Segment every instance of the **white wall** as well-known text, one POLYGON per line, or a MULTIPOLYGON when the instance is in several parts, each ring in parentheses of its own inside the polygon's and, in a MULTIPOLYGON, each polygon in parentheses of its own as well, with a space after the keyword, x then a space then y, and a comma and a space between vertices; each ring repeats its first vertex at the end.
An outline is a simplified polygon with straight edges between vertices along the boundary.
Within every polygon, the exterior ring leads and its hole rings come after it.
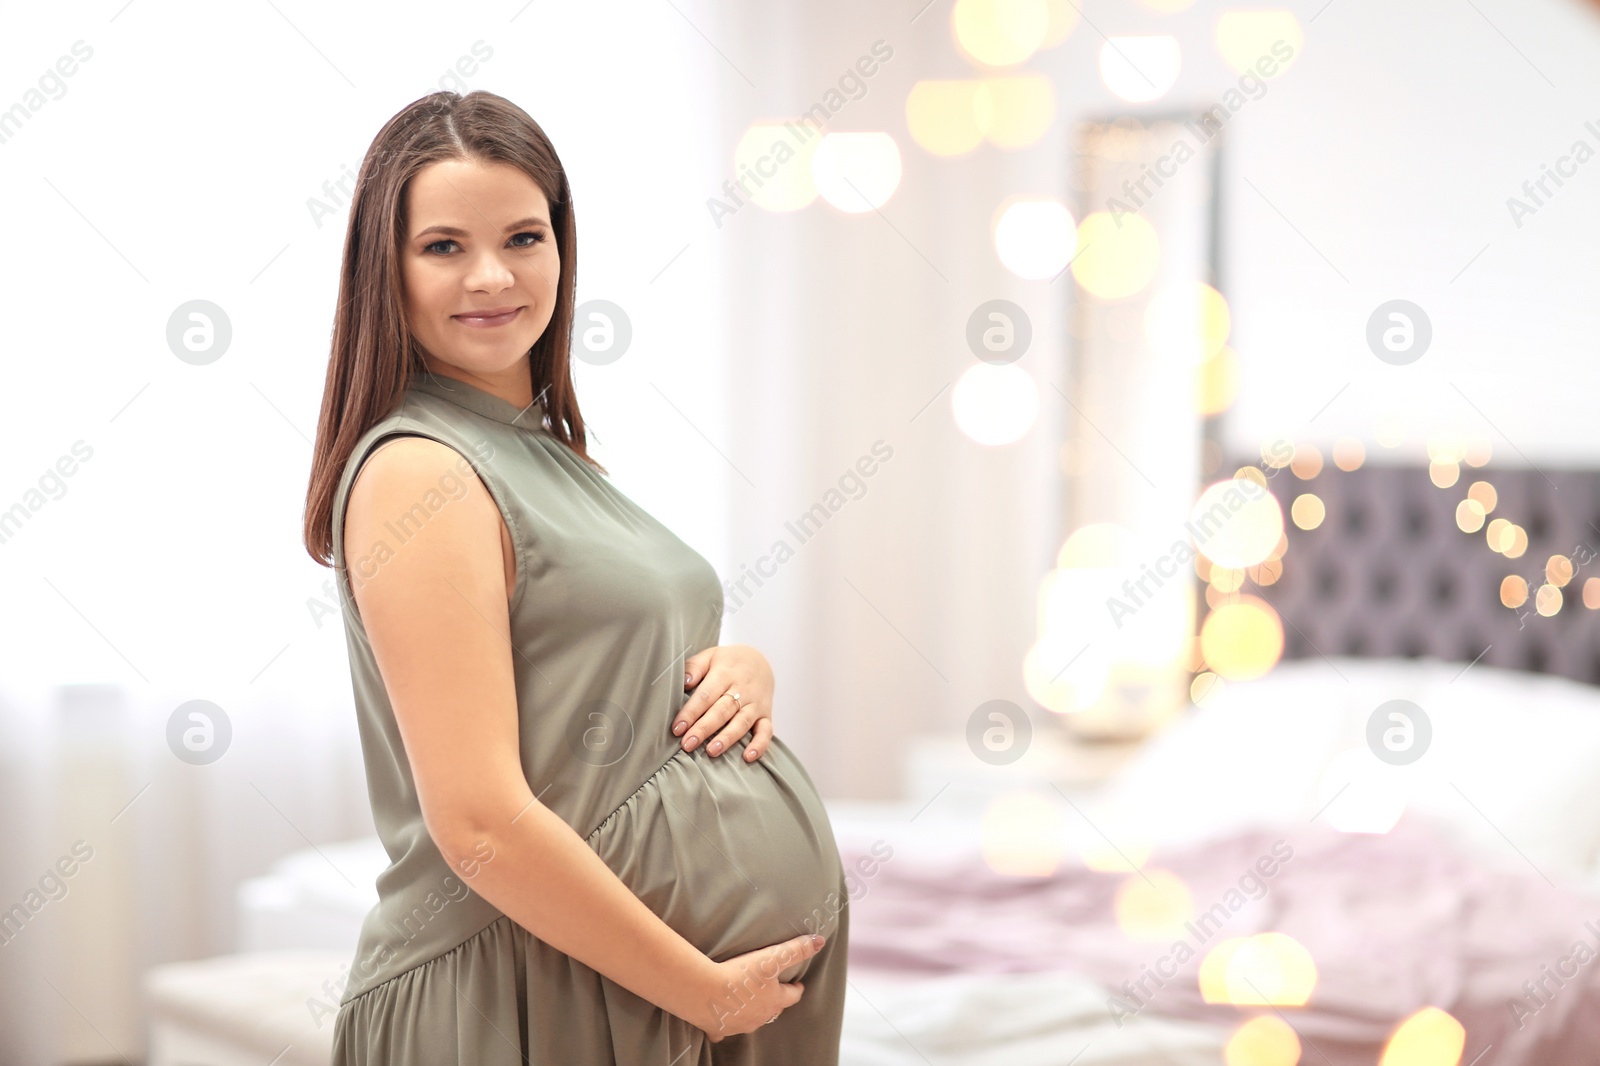
POLYGON ((624 23, 593 8, 450 9, 419 3, 372 9, 285 5, 244 10, 194 3, 97 11, 41 7, 8 16, 16 31, 0 35, 14 98, 81 38, 94 53, 15 137, 1 146, 0 184, 12 248, 2 269, 9 300, 6 447, 0 451, 0 507, 10 507, 80 438, 94 453, 14 539, 0 546, 0 579, 8 609, 0 621, 7 673, 60 680, 179 681, 197 691, 269 676, 348 691, 343 632, 335 621, 318 626, 308 608, 330 575, 298 545, 309 457, 326 363, 346 210, 314 224, 306 202, 356 166, 379 125, 479 46, 493 53, 464 84, 509 96, 547 129, 573 180, 580 241, 578 295, 621 303, 634 321, 634 347, 616 364, 578 367, 579 395, 617 483, 713 559, 723 554, 726 501, 720 471, 706 469, 704 437, 722 438, 723 382, 709 259, 685 245, 700 222, 705 104, 691 45, 701 40, 669 6, 640 5, 624 23), (232 348, 217 362, 199 368, 179 361, 165 346, 165 322, 176 305, 197 297, 220 303, 233 323, 232 348))
MULTIPOLYGON (((1600 164, 1586 163, 1519 227, 1506 202, 1582 137, 1590 153, 1600 152, 1600 110, 1594 106, 1600 11, 1576 0, 1527 4, 1292 5, 1306 26, 1298 62, 1227 124, 1221 189, 1222 289, 1231 302, 1244 390, 1222 426, 1227 446, 1243 456, 1278 438, 1322 446, 1349 435, 1365 442, 1372 462, 1424 462, 1427 439, 1444 431, 1488 440, 1497 465, 1593 466, 1600 457, 1590 412, 1600 372, 1592 356, 1596 324, 1594 235, 1600 218, 1600 164), (1433 346, 1416 364, 1391 366, 1369 350, 1365 332, 1374 308, 1397 297, 1419 303, 1433 320, 1433 346), (1406 430, 1399 448, 1379 447, 1377 427, 1391 418, 1406 430)), ((1164 104, 1207 107, 1237 81, 1230 72, 1217 72, 1208 33, 1220 5, 1200 5, 1170 25, 1184 28, 1185 74, 1164 104)), ((1123 29, 1097 19, 1108 33, 1123 29)))
POLYGON ((1326 446, 1340 436, 1360 437, 1375 461, 1418 461, 1430 432, 1488 436, 1497 465, 1594 465, 1600 458, 1593 414, 1600 379, 1595 340, 1599 326, 1600 155, 1592 158, 1519 227, 1506 203, 1581 140, 1600 153, 1600 13, 1576 0, 1460 4, 1442 0, 1382 6, 1335 3, 1308 29, 1302 61, 1228 127, 1231 156, 1225 185, 1226 287, 1232 301, 1245 386, 1228 428, 1231 445, 1247 451, 1280 436, 1326 446), (1365 346, 1365 324, 1374 307, 1396 297, 1412 300, 1430 316, 1434 332, 1431 349, 1410 366, 1390 365, 1365 346), (1408 440, 1393 451, 1373 447, 1375 414, 1402 412, 1408 440))

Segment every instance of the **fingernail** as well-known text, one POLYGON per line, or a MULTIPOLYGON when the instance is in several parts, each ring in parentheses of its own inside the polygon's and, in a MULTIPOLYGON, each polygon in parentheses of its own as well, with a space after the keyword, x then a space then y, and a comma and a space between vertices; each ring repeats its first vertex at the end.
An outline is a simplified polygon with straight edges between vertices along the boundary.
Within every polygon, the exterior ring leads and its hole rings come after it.
POLYGON ((672 732, 676 736, 681 736, 687 727, 687 722, 679 722, 674 725, 672 732))
POLYGON ((685 673, 685 687, 689 687, 691 683, 692 679, 692 675, 685 673))
POLYGON ((722 741, 716 740, 711 743, 708 749, 713 756, 719 754, 723 746, 722 741))
POLYGON ((820 951, 825 943, 825 938, 820 935, 812 935, 811 940, 813 945, 816 950, 820 951))
POLYGON ((698 738, 692 735, 687 737, 683 744, 684 750, 688 751, 693 749, 698 742, 698 738))

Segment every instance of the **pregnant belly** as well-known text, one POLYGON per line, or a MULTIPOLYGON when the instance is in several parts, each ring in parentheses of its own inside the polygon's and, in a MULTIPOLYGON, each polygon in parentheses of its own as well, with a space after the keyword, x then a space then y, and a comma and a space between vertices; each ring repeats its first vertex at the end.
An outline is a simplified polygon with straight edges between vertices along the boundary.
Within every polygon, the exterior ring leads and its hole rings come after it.
MULTIPOLYGON (((673 929, 716 961, 805 934, 832 935, 847 899, 842 864, 825 808, 798 759, 775 737, 761 759, 749 764, 742 757, 748 735, 717 757, 679 750, 587 839, 589 844, 628 887, 673 929)), ((810 960, 804 960, 779 973, 784 981, 803 977, 810 960)))

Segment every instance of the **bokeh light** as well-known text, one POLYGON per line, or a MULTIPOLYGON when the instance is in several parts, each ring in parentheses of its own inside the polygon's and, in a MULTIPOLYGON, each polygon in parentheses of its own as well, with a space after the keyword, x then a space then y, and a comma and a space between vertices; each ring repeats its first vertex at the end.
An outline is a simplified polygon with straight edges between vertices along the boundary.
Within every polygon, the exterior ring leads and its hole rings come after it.
POLYGON ((957 426, 971 439, 981 444, 992 446, 1009 444, 1021 438, 1033 425, 1039 405, 1037 388, 1030 374, 1013 364, 992 364, 978 361, 959 377, 952 391, 952 409, 957 426))
POLYGON ((1044 39, 1040 46, 1041 49, 1053 48, 1064 42, 1075 28, 1080 20, 1080 12, 1074 0, 1045 0, 1050 21, 1044 39))
POLYGON ((1296 1066, 1300 1062, 1301 1046, 1298 1036, 1292 1026, 1275 1015, 1268 1014, 1252 1018, 1241 1024, 1224 1047, 1224 1066, 1296 1066))
POLYGON ((1313 530, 1321 525, 1325 517, 1325 505, 1318 495, 1306 493, 1296 497, 1291 506, 1291 516, 1295 525, 1302 530, 1313 530))
POLYGON ((1557 554, 1551 556, 1547 561, 1545 569, 1546 579, 1549 584, 1559 587, 1564 587, 1571 579, 1574 573, 1574 568, 1570 559, 1566 555, 1557 554))
POLYGON ((1128 557, 1126 546, 1130 535, 1124 526, 1110 521, 1087 524, 1075 530, 1064 542, 1058 553, 1057 568, 1113 568, 1123 566, 1128 557))
POLYGON ((1228 409, 1238 397, 1241 381, 1241 369, 1239 359, 1232 349, 1225 346, 1203 362, 1197 372, 1195 402, 1197 413, 1207 416, 1214 416, 1228 409))
POLYGON ((1496 507, 1498 502, 1497 492, 1488 481, 1475 481, 1468 490, 1468 498, 1478 503, 1485 514, 1492 513, 1496 507))
POLYGON ((1203 707, 1218 699, 1226 686, 1226 681, 1216 674, 1209 671, 1202 671, 1193 678, 1190 688, 1190 700, 1196 706, 1203 707))
POLYGON ((1458 503, 1455 514, 1457 526, 1464 532, 1471 533, 1477 532, 1483 526, 1486 516, 1485 508, 1476 500, 1469 498, 1458 503))
POLYGON ((1044 0, 956 0, 951 13, 951 26, 956 45, 971 61, 990 67, 1006 67, 1023 63, 1042 47, 1054 28, 1059 32, 1059 19, 1053 28, 1050 9, 1044 0))
POLYGON ((1519 558, 1526 552, 1528 545, 1528 537, 1526 529, 1520 525, 1511 523, 1512 544, 1502 550, 1502 554, 1511 559, 1519 558))
POLYGON ((1191 892, 1181 877, 1167 870, 1147 869, 1140 873, 1130 874, 1117 889, 1113 905, 1116 921, 1123 934, 1134 940, 1168 942, 1184 935, 1184 926, 1193 916, 1193 902, 1191 892))
POLYGON ((993 226, 993 240, 997 255, 1004 266, 1019 277, 1030 280, 1042 280, 1055 277, 1066 267, 1078 247, 1079 233, 1069 210, 1058 199, 1018 198, 1002 206, 993 226))
POLYGON ((1345 437, 1336 441, 1333 447, 1333 456, 1335 465, 1341 470, 1347 472, 1354 471, 1363 465, 1365 458, 1365 446, 1360 440, 1350 437, 1345 437))
POLYGON ((1083 608, 1114 588, 1129 559, 1130 531, 1115 522, 1090 523, 1072 532, 1058 552, 1057 567, 1042 578, 1038 594, 1038 638, 1023 658, 1023 681, 1030 696, 1054 714, 1072 714, 1084 710, 1101 697, 1111 673, 1110 646, 1093 638, 1104 626, 1104 615, 1083 608))
POLYGON ((1155 229, 1139 214, 1124 214, 1118 219, 1105 212, 1093 212, 1078 227, 1077 247, 1083 249, 1071 261, 1071 270, 1078 283, 1088 292, 1104 300, 1122 299, 1139 293, 1149 285, 1160 263, 1161 245, 1155 229))
POLYGON ((1196 636, 1196 586, 1179 570, 1153 592, 1128 591, 1172 548, 1166 537, 1137 537, 1119 523, 1092 523, 1075 531, 1059 549, 1058 567, 1048 572, 1039 584, 1037 638, 1024 656, 1021 673, 1029 695, 1054 714, 1081 716, 1083 729, 1126 726, 1129 715, 1148 716, 1145 724, 1154 725, 1182 708, 1182 691, 1196 636))
POLYGON ((1228 939, 1217 945, 1203 960, 1199 975, 1199 987, 1205 1002, 1232 1004, 1238 1006, 1302 1006, 1308 1001, 1316 983, 1316 968, 1308 951, 1292 937, 1279 932, 1264 932, 1253 936, 1228 939))
POLYGON ((1427 439, 1426 448, 1430 460, 1436 463, 1459 464, 1463 461, 1468 449, 1467 439, 1459 434, 1446 432, 1432 435, 1427 439))
POLYGON ((950 157, 967 153, 981 144, 989 129, 981 119, 975 102, 982 81, 974 79, 955 80, 923 80, 914 84, 907 98, 905 111, 908 130, 914 142, 935 155, 950 157))
MULTIPOLYGON (((1043 631, 1026 653, 1022 664, 1024 685, 1030 697, 1053 713, 1063 715, 1079 713, 1094 705, 1102 696, 1109 680, 1111 667, 1108 652, 1075 639, 1076 634, 1069 629, 1043 631)), ((1040 598, 1052 598, 1049 587, 1052 582, 1048 577, 1040 598)))
POLYGON ((1191 509, 1189 525, 1199 551, 1215 564, 1240 569, 1255 565, 1266 559, 1284 534, 1283 512, 1278 500, 1270 491, 1245 478, 1228 478, 1210 485, 1201 494, 1191 509))
POLYGON ((1269 559, 1256 566, 1250 568, 1246 571, 1251 581, 1260 586, 1270 586, 1281 578, 1283 571, 1283 565, 1280 559, 1269 559))
POLYGON ((880 132, 827 133, 816 148, 812 161, 812 175, 818 192, 831 206, 848 213, 860 213, 883 207, 898 187, 903 172, 899 147, 890 135, 880 132))
POLYGON ((907 128, 914 142, 934 155, 953 157, 968 153, 987 140, 1001 149, 1014 150, 1035 144, 1045 135, 1056 115, 1056 100, 1053 82, 1042 74, 1020 74, 982 78, 918 81, 908 94, 905 109, 907 128))
POLYGON ((1165 95, 1174 86, 1181 69, 1181 48, 1176 38, 1170 35, 1148 35, 1144 36, 1111 36, 1103 43, 1099 51, 1099 70, 1103 82, 1110 91, 1125 101, 1136 103, 1152 101, 1165 95))
POLYGON ((1405 1019, 1389 1038, 1379 1062, 1379 1066, 1457 1066, 1461 1061, 1465 1045, 1465 1028, 1447 1011, 1428 1005, 1405 1019))
POLYGON ((1320 474, 1325 464, 1320 450, 1314 445, 1308 443, 1299 445, 1294 448, 1290 466, 1296 477, 1302 480, 1311 480, 1320 474))
POLYGON ((1219 592, 1224 593, 1230 593, 1238 591, 1242 586, 1245 578, 1246 570, 1215 566, 1210 570, 1209 584, 1219 592))
POLYGON ((1017 792, 999 795, 985 807, 981 824, 981 853, 993 872, 1012 876, 1047 877, 1060 866, 1066 847, 1064 819, 1056 805, 1047 797, 1031 792, 1017 792))
POLYGON ((1231 333, 1231 313, 1227 300, 1213 287, 1202 282, 1184 282, 1161 286, 1152 295, 1143 320, 1145 337, 1152 349, 1170 363, 1187 363, 1197 365, 1222 351, 1231 333))
POLYGON ((1201 628, 1200 643, 1204 660, 1211 670, 1228 680, 1248 680, 1265 675, 1281 658, 1284 641, 1282 624, 1273 608, 1257 596, 1241 595, 1237 600, 1218 606, 1207 615, 1201 628))
POLYGON ((1284 10, 1224 12, 1219 18, 1214 33, 1215 42, 1223 61, 1237 73, 1249 72, 1264 80, 1270 80, 1280 76, 1293 65, 1304 47, 1304 30, 1294 12, 1284 10))
POLYGON ((1249 479, 1262 489, 1268 489, 1268 481, 1265 472, 1253 465, 1240 466, 1232 476, 1236 479, 1249 479))
POLYGON ((1486 530, 1486 540, 1490 549, 1498 553, 1502 553, 1512 546, 1514 539, 1514 526, 1508 519, 1498 518, 1491 521, 1486 530))
POLYGON ((819 139, 813 136, 797 148, 789 129, 781 123, 758 123, 748 127, 734 150, 736 172, 750 179, 747 185, 751 202, 767 210, 778 212, 798 210, 810 204, 818 195, 812 174, 812 161, 819 139))

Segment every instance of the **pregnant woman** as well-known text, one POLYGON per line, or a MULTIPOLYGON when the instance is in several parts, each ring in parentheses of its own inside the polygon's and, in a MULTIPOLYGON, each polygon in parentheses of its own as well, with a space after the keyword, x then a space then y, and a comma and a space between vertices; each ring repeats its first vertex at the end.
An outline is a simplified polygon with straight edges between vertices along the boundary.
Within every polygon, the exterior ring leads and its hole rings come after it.
POLYGON ((569 367, 576 271, 575 227, 567 175, 541 128, 513 103, 483 92, 430 94, 386 123, 362 162, 351 215, 305 520, 307 549, 337 570, 370 800, 390 864, 380 876, 334 1023, 334 1066, 518 1066, 529 1064, 837 1064, 846 985, 847 884, 826 811, 804 767, 771 729, 772 670, 753 647, 718 646, 723 590, 709 563, 612 485, 589 457, 569 367))

